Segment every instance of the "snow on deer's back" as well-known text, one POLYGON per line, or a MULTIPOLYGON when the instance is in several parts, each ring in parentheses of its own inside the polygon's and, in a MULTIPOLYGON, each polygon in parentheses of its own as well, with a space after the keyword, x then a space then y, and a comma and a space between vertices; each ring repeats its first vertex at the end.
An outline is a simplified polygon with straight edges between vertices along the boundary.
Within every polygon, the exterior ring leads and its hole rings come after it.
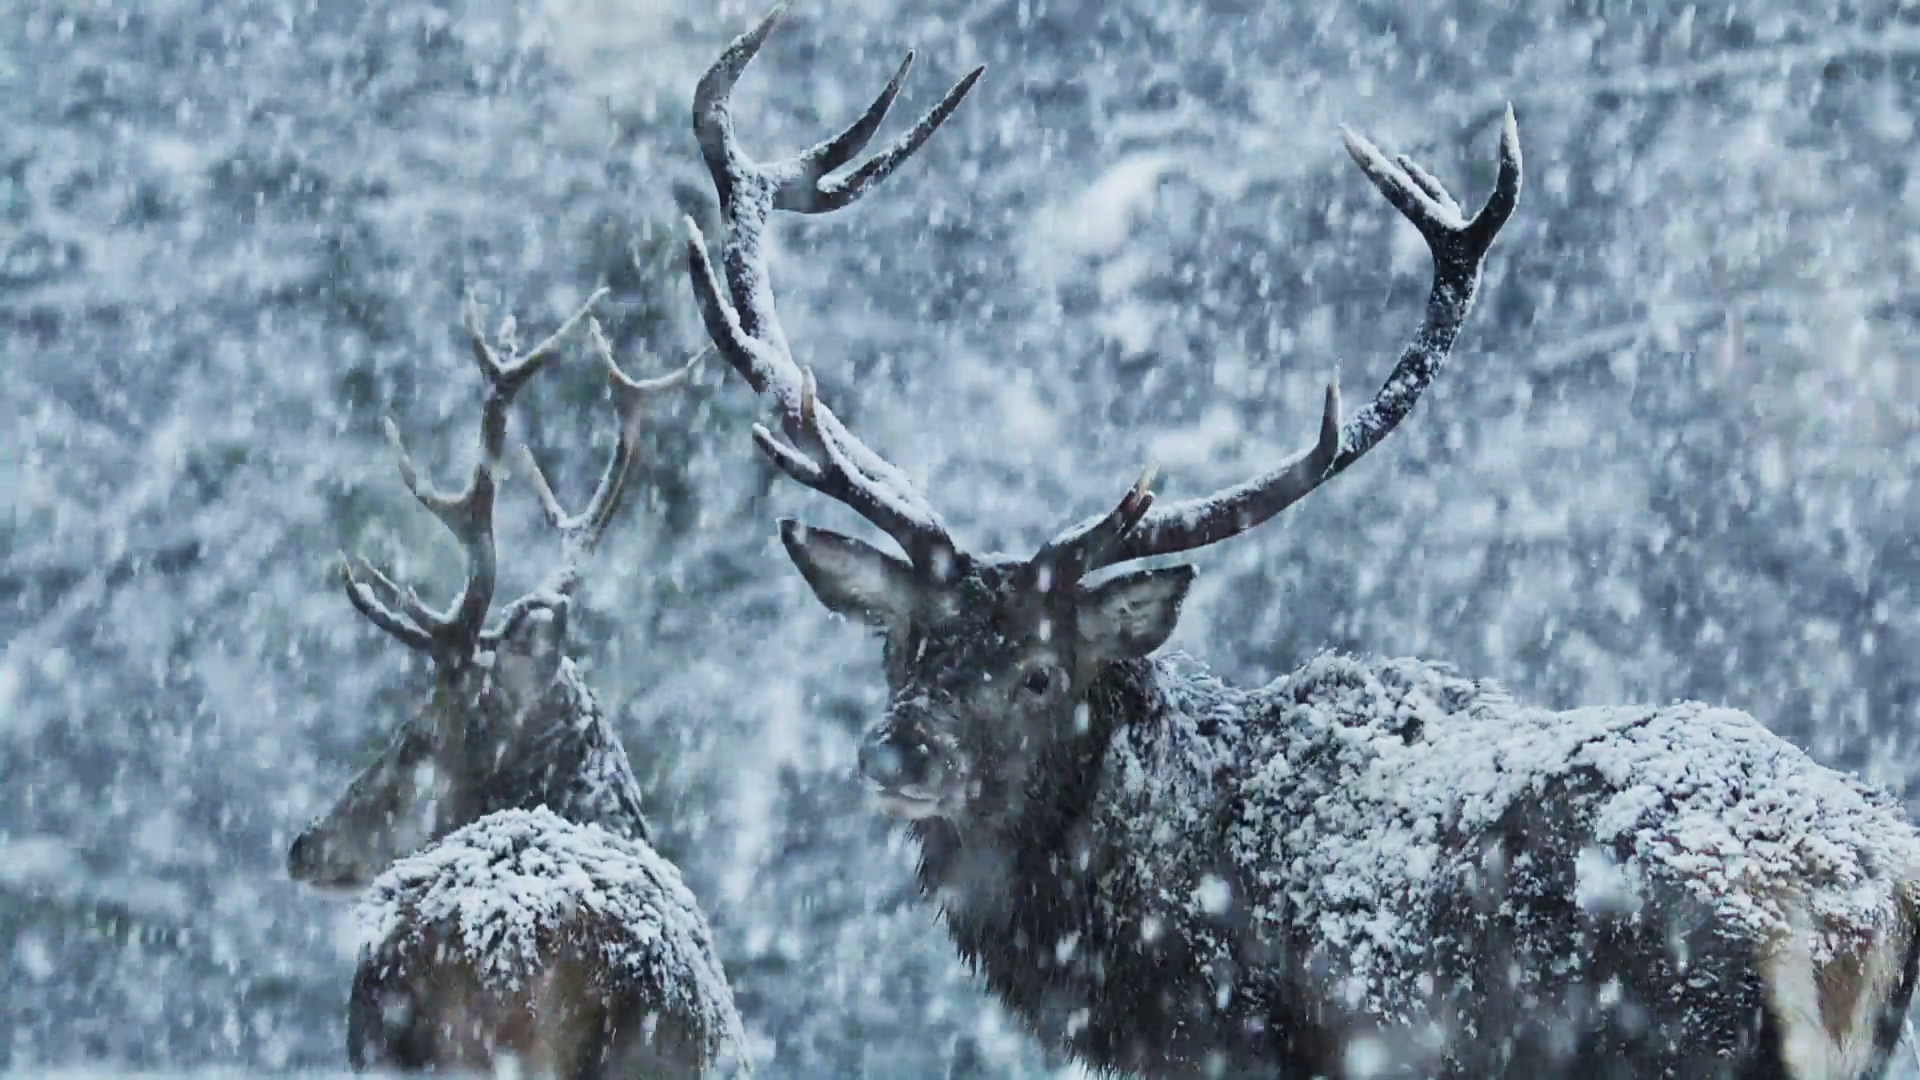
MULTIPOLYGON (((1225 835, 1255 939, 1302 942, 1300 964, 1365 1026, 1433 1025, 1433 1038, 1471 1037, 1447 1026, 1468 1017, 1498 1017, 1563 995, 1558 1011, 1571 1020, 1606 1013, 1633 984, 1671 975, 1668 1015, 1625 1018, 1624 1023, 1684 1031, 1733 1030, 1703 1014, 1758 1006, 1751 986, 1724 985, 1728 979, 1756 982, 1774 1024, 1755 1037, 1779 1039, 1779 1056, 1801 1077, 1857 1077, 1882 1064, 1904 1010, 1882 1008, 1911 995, 1920 881, 1920 840, 1887 794, 1820 765, 1742 712, 1696 704, 1552 711, 1515 704, 1497 689, 1416 660, 1373 662, 1326 655, 1248 698, 1248 733, 1225 835)), ((1702 1048, 1732 1058, 1738 1046, 1702 1048)))
POLYGON ((745 1042, 705 917, 675 868, 644 843, 627 840, 595 826, 573 824, 544 809, 493 813, 396 862, 373 882, 356 915, 361 931, 361 962, 353 989, 350 1025, 393 1023, 392 1012, 432 997, 437 1003, 430 1030, 419 1033, 439 1046, 439 1067, 481 1066, 507 1045, 525 1065, 570 1076, 595 1063, 608 1075, 689 1076, 718 1067, 745 1042), (580 1052, 613 1028, 625 1038, 600 1050, 604 1062, 579 1061, 580 1052))

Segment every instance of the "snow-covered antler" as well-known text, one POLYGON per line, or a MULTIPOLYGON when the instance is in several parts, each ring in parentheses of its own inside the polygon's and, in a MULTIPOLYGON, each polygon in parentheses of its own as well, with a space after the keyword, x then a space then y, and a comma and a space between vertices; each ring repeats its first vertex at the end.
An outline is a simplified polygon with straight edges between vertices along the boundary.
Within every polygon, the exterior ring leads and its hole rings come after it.
POLYGON ((346 559, 342 567, 343 584, 352 603, 367 618, 410 647, 429 654, 439 662, 458 666, 499 636, 524 613, 572 590, 579 559, 592 549, 616 510, 635 459, 641 405, 661 392, 681 384, 704 352, 678 373, 650 381, 635 381, 619 369, 591 311, 607 290, 597 290, 558 330, 524 354, 511 347, 505 360, 490 342, 471 307, 464 318, 473 355, 486 383, 482 398, 479 457, 465 489, 449 496, 423 482, 390 417, 385 423, 387 436, 397 450, 402 483, 458 538, 466 554, 467 576, 461 592, 444 612, 431 609, 412 588, 403 588, 363 558, 346 559), (566 516, 527 448, 521 447, 547 519, 562 532, 563 564, 554 581, 507 606, 499 630, 484 630, 496 583, 496 553, 492 521, 496 490, 494 470, 504 448, 509 410, 518 391, 559 353, 566 338, 583 323, 588 324, 591 343, 607 365, 621 419, 620 434, 598 486, 582 514, 566 516))
POLYGON ((864 149, 890 109, 912 64, 911 52, 867 111, 843 132, 787 160, 756 164, 740 146, 734 134, 728 101, 732 88, 784 12, 784 3, 733 42, 697 85, 693 109, 693 127, 714 182, 726 231, 721 255, 728 289, 723 293, 699 228, 688 220, 690 274, 706 328, 716 346, 755 391, 775 397, 789 446, 757 424, 753 433, 760 448, 786 475, 851 507, 898 542, 921 572, 938 578, 955 549, 938 514, 901 471, 855 438, 817 396, 811 374, 795 362, 776 313, 764 245, 764 233, 773 209, 819 214, 846 206, 876 186, 919 148, 959 105, 985 69, 977 68, 957 83, 931 111, 890 146, 841 179, 827 179, 864 149))
POLYGON ((1381 193, 1423 234, 1434 257, 1434 274, 1423 323, 1375 398, 1343 424, 1337 386, 1328 386, 1317 443, 1262 476, 1201 498, 1152 508, 1150 494, 1137 484, 1109 515, 1078 524, 1048 543, 1034 561, 1048 565, 1055 581, 1070 582, 1081 574, 1122 562, 1194 549, 1221 541, 1263 523, 1357 461, 1396 427, 1439 373, 1472 306, 1485 257, 1496 235, 1514 210, 1522 183, 1522 160, 1515 119, 1509 107, 1502 126, 1499 169, 1495 187, 1481 211, 1470 220, 1437 179, 1404 155, 1389 159, 1363 136, 1343 128, 1348 153, 1381 193))

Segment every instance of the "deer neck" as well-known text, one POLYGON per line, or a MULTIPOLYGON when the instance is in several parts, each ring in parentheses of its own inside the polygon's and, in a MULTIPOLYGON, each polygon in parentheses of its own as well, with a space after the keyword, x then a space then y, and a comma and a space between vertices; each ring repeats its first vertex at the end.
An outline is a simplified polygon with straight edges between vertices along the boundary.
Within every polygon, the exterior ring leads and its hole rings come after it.
POLYGON ((494 732, 469 732, 460 753, 468 764, 455 797, 457 824, 464 825, 496 811, 544 807, 571 823, 598 826, 627 839, 650 840, 650 830, 642 813, 638 785, 621 742, 603 714, 596 696, 579 676, 571 661, 565 661, 548 692, 531 704, 493 719, 502 729, 494 732))
POLYGON ((920 887, 939 903, 956 945, 1005 1004, 1052 1045, 1072 1045, 1085 1059, 1130 1068, 1199 1072, 1198 1038, 1217 1035, 1225 1047, 1241 1037, 1240 1016, 1191 1016, 1139 988, 1204 985, 1215 948, 1184 903, 1219 866, 1222 842, 1213 824, 1228 787, 1216 770, 1241 752, 1239 713, 1245 698, 1182 657, 1120 664, 1099 677, 1085 698, 1089 719, 1084 734, 1059 743, 1033 777, 1027 811, 1003 828, 963 830, 947 823, 915 822, 922 849, 920 887))
POLYGON ((1163 711, 1157 662, 1147 660, 1115 663, 1095 679, 1083 699, 1088 712, 1085 730, 1059 738, 1044 750, 1033 769, 1020 812, 989 824, 958 824, 937 818, 913 823, 910 830, 922 847, 918 878, 923 892, 941 903, 958 934, 963 924, 983 936, 1023 933, 1047 937, 1060 925, 1081 922, 1092 881, 1101 872, 1096 852, 1086 852, 1086 826, 1102 790, 1109 748, 1120 731, 1153 727, 1163 711))

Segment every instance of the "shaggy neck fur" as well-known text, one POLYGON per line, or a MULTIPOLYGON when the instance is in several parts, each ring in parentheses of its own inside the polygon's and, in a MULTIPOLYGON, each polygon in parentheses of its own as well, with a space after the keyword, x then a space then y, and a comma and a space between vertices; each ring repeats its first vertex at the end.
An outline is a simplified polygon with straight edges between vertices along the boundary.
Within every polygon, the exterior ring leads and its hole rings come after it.
POLYGON ((1205 675, 1171 670, 1177 662, 1149 660, 1115 664, 1098 678, 1085 698, 1089 714, 1086 730, 1046 746, 1030 775, 1020 813, 990 826, 929 819, 911 826, 923 849, 918 883, 939 904, 960 951, 1000 999, 1050 1046, 1066 1046, 1087 1061, 1151 1073, 1263 1060, 1265 1041, 1245 1002, 1220 992, 1234 980, 1210 945, 1228 937, 1224 907, 1219 927, 1198 926, 1156 895, 1226 886, 1231 869, 1202 863, 1224 847, 1217 813, 1224 789, 1196 799, 1192 787, 1220 780, 1203 763, 1225 764, 1240 741, 1237 718, 1242 695, 1205 675), (1176 775, 1129 778, 1108 775, 1120 759, 1162 760, 1176 775), (1166 853, 1167 863, 1147 881, 1135 852, 1151 845, 1166 853))
POLYGON ((650 830, 641 810, 639 788, 623 746, 603 714, 599 702, 568 659, 543 698, 521 714, 495 720, 515 730, 473 733, 465 750, 474 763, 467 774, 478 780, 461 794, 455 825, 464 825, 499 810, 547 808, 571 823, 597 825, 623 838, 651 841, 650 830))

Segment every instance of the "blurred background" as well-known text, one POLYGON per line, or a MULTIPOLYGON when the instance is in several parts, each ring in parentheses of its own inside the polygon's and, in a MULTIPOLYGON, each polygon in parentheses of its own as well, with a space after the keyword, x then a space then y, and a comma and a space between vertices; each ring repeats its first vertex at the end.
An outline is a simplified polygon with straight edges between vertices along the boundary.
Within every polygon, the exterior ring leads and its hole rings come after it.
MULTIPOLYGON (((1149 460, 1174 498, 1238 480, 1310 440, 1323 381, 1337 373, 1351 403, 1373 392, 1421 315, 1426 249, 1346 160, 1339 122, 1419 159, 1475 207, 1490 187, 1501 106, 1515 103, 1529 176, 1450 368, 1403 428, 1357 467, 1263 530, 1207 552, 1176 644, 1246 684, 1270 680, 1322 648, 1444 659, 1548 707, 1698 698, 1748 709, 1821 760, 1885 783, 1920 809, 1920 142, 1920 5, 1892 0, 1850 4, 1601 2, 1260 4, 1244 0, 802 0, 734 96, 740 133, 763 158, 796 150, 856 116, 909 46, 920 56, 891 134, 975 63, 990 69, 971 99, 910 165, 850 211, 778 222, 774 277, 794 349, 854 431, 918 476, 969 546, 1026 553, 1064 523, 1108 506, 1149 460)), ((350 903, 290 885, 283 850, 426 695, 428 670, 351 611, 334 577, 341 551, 367 554, 443 602, 460 577, 459 549, 401 487, 379 425, 388 414, 443 485, 471 466, 479 382, 458 331, 463 296, 541 336, 599 283, 615 290, 602 315, 631 373, 659 374, 703 342, 684 275, 682 215, 719 227, 686 119, 693 82, 759 4, 677 0, 20 0, 0 7, 0 1066, 273 1074, 343 1067, 350 903)), ((715 361, 690 393, 653 411, 640 487, 589 571, 573 647, 627 742, 658 834, 707 907, 767 1077, 979 1077, 1055 1070, 974 983, 911 884, 912 851, 873 813, 852 773, 854 736, 883 701, 878 645, 816 604, 774 541, 776 515, 861 530, 848 511, 773 474, 746 436, 762 407, 715 361)), ((514 421, 568 501, 585 498, 614 433, 599 370, 578 352, 529 387, 514 421)), ((502 496, 503 595, 537 581, 558 555, 522 478, 502 496)))

